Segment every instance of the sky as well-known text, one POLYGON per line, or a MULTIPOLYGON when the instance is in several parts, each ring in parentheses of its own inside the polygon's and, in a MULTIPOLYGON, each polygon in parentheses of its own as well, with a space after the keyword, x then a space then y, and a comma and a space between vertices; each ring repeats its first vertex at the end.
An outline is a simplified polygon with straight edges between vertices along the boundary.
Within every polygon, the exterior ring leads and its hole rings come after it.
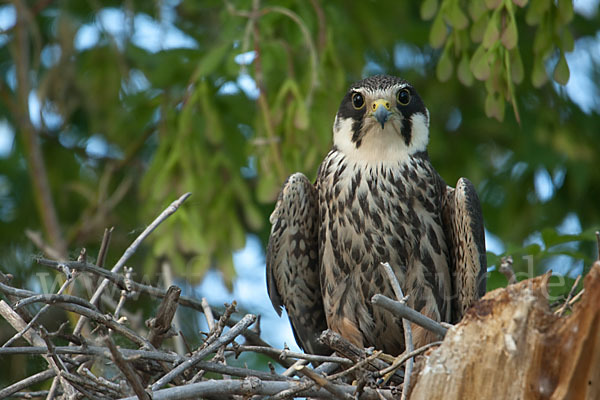
MULTIPOLYGON (((219 272, 214 270, 209 271, 205 279, 195 290, 198 295, 206 297, 211 304, 221 304, 235 299, 245 308, 262 315, 263 336, 271 345, 282 348, 285 342, 292 350, 298 350, 285 314, 280 318, 272 308, 266 289, 264 250, 259 239, 249 234, 245 248, 234 253, 234 262, 237 274, 234 284, 233 293, 229 293, 219 272)), ((100 32, 105 29, 114 36, 121 47, 131 25, 134 29, 132 39, 135 44, 152 52, 172 48, 197 48, 195 41, 174 26, 174 7, 178 1, 168 0, 161 3, 161 19, 157 21, 145 14, 134 15, 133 25, 129 24, 122 10, 108 7, 99 12, 96 20, 81 27, 75 37, 75 48, 80 51, 94 46, 100 38, 100 32)), ((595 38, 576 41, 574 51, 566 55, 571 72, 568 84, 564 88, 554 83, 555 90, 566 93, 584 112, 600 111, 600 94, 590 78, 594 62, 600 65, 600 32, 595 38)), ((555 171, 551 173, 540 167, 535 174, 536 197, 542 202, 550 201, 565 172, 555 171)), ((50 110, 41 109, 36 93, 32 91, 29 98, 30 113, 33 125, 40 128, 42 121, 50 128, 61 124, 60 116, 50 110)), ((258 97, 258 90, 252 78, 242 70, 236 82, 230 82, 223 86, 220 93, 224 95, 241 90, 250 98, 258 97)), ((402 69, 419 65, 427 61, 409 46, 400 44, 394 49, 398 68, 402 69)), ((14 149, 15 132, 6 120, 0 120, 0 158, 7 158, 14 149)), ((100 135, 94 135, 87 142, 87 151, 92 155, 103 155, 113 150, 100 135)), ((597 18, 598 0, 574 0, 575 11, 589 18, 597 18)), ((0 32, 10 28, 15 24, 16 14, 12 5, 2 5, 0 9, 0 32)), ((558 229, 562 233, 581 233, 581 223, 575 214, 569 214, 558 229)), ((60 47, 48 46, 42 51, 42 61, 47 68, 59 59, 60 47)), ((505 250, 502 241, 486 230, 486 243, 488 251, 498 254, 505 250)), ((133 72, 129 90, 142 90, 149 85, 142 73, 133 72)), ((240 66, 252 63, 255 54, 250 52, 236 56, 236 61, 240 66)), ((456 129, 460 124, 460 112, 448 121, 447 127, 456 129)), ((7 84, 14 88, 16 81, 14 70, 7 73, 7 84)), ((532 234, 525 243, 542 243, 540 234, 532 234)), ((6 35, 0 33, 0 45, 6 42, 6 35)), ((0 179, 0 197, 3 189, 2 179, 0 179)), ((372 65, 365 69, 370 70, 377 67, 372 65)))

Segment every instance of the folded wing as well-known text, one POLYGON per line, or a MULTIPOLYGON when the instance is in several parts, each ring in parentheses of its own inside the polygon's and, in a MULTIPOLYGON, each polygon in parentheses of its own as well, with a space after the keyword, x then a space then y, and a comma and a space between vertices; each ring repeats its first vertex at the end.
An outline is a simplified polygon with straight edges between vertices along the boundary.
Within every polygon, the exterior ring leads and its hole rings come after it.
POLYGON ((484 227, 481 206, 473 184, 467 178, 459 178, 455 189, 447 186, 443 204, 443 215, 445 231, 450 242, 451 272, 453 283, 453 321, 455 322, 461 319, 465 312, 474 302, 485 294, 487 265, 485 247, 484 227))
POLYGON ((286 308, 298 344, 306 352, 317 354, 329 354, 328 348, 316 340, 323 330, 327 329, 319 281, 318 260, 318 224, 319 220, 318 197, 316 189, 303 174, 297 173, 290 176, 283 186, 275 208, 270 218, 272 227, 267 250, 266 262, 267 286, 270 299, 276 311, 280 316, 282 307, 286 308))

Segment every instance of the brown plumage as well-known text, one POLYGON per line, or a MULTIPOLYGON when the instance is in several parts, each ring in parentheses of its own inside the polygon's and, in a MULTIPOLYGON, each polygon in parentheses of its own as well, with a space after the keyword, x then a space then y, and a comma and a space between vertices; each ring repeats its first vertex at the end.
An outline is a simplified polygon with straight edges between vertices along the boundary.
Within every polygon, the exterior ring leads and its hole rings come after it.
MULTIPOLYGON (((388 76, 374 76, 352 86, 342 101, 334 125, 334 145, 322 163, 314 186, 300 173, 293 174, 284 185, 271 218, 272 228, 267 255, 267 278, 269 294, 276 310, 286 307, 298 343, 305 351, 323 353, 327 350, 315 340, 327 326, 359 346, 374 346, 392 355, 404 350, 402 322, 388 312, 372 306, 370 299, 376 292, 394 298, 391 286, 379 264, 389 261, 411 307, 438 321, 454 322, 460 319, 468 307, 485 292, 486 259, 482 216, 479 201, 473 185, 464 177, 459 180, 455 188, 448 187, 432 166, 427 155, 429 113, 413 87, 401 79, 388 76)), ((435 335, 413 324, 415 347, 435 340, 435 335)))

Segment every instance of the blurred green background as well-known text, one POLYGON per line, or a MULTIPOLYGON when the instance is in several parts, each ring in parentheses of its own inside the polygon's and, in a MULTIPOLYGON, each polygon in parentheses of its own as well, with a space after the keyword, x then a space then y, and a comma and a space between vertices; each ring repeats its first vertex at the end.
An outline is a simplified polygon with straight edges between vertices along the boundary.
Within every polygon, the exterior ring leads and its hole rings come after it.
MULTIPOLYGON (((253 240, 255 263, 260 264, 270 227, 268 219, 281 184, 290 172, 300 171, 314 179, 318 165, 331 146, 331 126, 341 99, 350 83, 377 72, 402 76, 415 86, 431 112, 430 156, 436 169, 451 186, 463 175, 475 183, 482 203, 488 242, 490 273, 488 289, 506 285, 506 280, 495 268, 500 256, 511 255, 520 278, 553 269, 557 277, 552 292, 554 300, 569 289, 576 275, 587 271, 596 256, 595 230, 600 226, 600 170, 597 157, 600 149, 600 27, 597 0, 572 1, 530 0, 456 0, 336 2, 332 1, 175 1, 16 0, 0 6, 0 271, 15 275, 12 285, 41 290, 35 272, 49 272, 33 264, 31 255, 52 254, 74 258, 84 246, 94 261, 105 228, 115 226, 106 266, 111 267, 124 250, 161 210, 186 191, 194 194, 176 214, 158 228, 128 264, 139 274, 157 282, 167 264, 179 281, 199 285, 209 270, 216 271, 230 290, 236 277, 232 254, 253 240)), ((13 381, 19 373, 2 370, 0 382, 13 381)), ((264 293, 262 268, 253 275, 264 293)), ((2 343, 14 333, 2 324, 2 343)), ((198 296, 217 289, 203 285, 198 296)), ((137 305, 149 310, 156 306, 150 301, 137 305)))

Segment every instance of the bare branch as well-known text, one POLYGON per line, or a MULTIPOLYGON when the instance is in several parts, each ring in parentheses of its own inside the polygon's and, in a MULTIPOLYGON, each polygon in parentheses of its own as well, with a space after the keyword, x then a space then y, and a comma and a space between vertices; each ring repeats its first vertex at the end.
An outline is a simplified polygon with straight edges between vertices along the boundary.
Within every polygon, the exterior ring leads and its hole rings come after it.
MULTIPOLYGON (((243 380, 210 380, 197 383, 160 390, 153 392, 153 400, 175 400, 188 399, 202 397, 215 397, 222 398, 229 395, 258 395, 269 396, 274 395, 284 390, 290 389, 306 383, 300 382, 266 381, 251 377, 243 380)), ((297 394, 303 397, 316 397, 328 399, 336 399, 329 392, 324 389, 308 389, 297 394)), ((375 389, 366 388, 359 398, 366 400, 381 400, 375 389)), ((346 384, 336 384, 344 393, 353 394, 356 387, 346 384)), ((390 390, 379 390, 388 398, 392 398, 390 390)), ((136 397, 129 397, 121 400, 136 400, 136 397)))
POLYGON ((428 330, 437 334, 442 337, 444 337, 448 329, 443 326, 439 323, 403 304, 397 301, 395 301, 381 294, 377 294, 372 297, 372 303, 389 311, 402 318, 405 318, 418 325, 428 330))
POLYGON ((312 380, 319 386, 324 388, 333 395, 337 398, 351 400, 354 398, 350 394, 345 392, 340 388, 335 385, 325 378, 311 369, 305 366, 301 366, 297 367, 298 371, 312 380))
POLYGON ((53 368, 43 371, 29 377, 0 390, 0 397, 2 399, 15 394, 15 393, 28 387, 43 382, 56 376, 56 372, 53 368))
POLYGON ((227 332, 205 348, 195 353, 192 357, 175 368, 155 382, 151 387, 152 391, 156 391, 171 381, 175 377, 182 373, 185 369, 192 367, 200 361, 207 355, 213 352, 221 346, 225 345, 233 341, 239 334, 247 329, 256 319, 256 315, 248 314, 227 332))
MULTIPOLYGON (((391 283, 396 296, 400 304, 405 304, 407 299, 404 295, 397 279, 389 263, 379 263, 384 269, 388 278, 391 283)), ((411 353, 414 349, 412 334, 410 323, 406 318, 402 318, 402 322, 404 334, 404 339, 405 349, 407 353, 411 353)), ((410 386, 410 382, 413 366, 413 359, 409 357, 405 370, 403 387, 402 388, 401 400, 406 400, 408 393, 408 389, 410 386)), ((391 377, 391 372, 390 374, 385 381, 391 377)))
POLYGON ((167 291, 166 295, 160 305, 156 317, 148 321, 147 325, 150 330, 150 334, 148 339, 154 347, 159 348, 165 338, 171 330, 171 324, 176 312, 181 291, 180 287, 174 286, 170 286, 167 291))
MULTIPOLYGON (((111 270, 114 273, 118 272, 125 264, 128 259, 135 253, 142 242, 146 238, 165 220, 176 211, 191 194, 192 193, 186 193, 178 199, 170 204, 134 241, 126 250, 111 270)), ((92 304, 97 305, 100 298, 109 281, 105 278, 101 283, 95 292, 90 301, 92 304)), ((82 327, 85 322, 85 318, 80 318, 77 323, 74 333, 77 334, 81 331, 82 327)))
POLYGON ((140 378, 133 368, 123 357, 110 338, 111 337, 106 337, 104 342, 110 351, 112 359, 115 364, 121 371, 129 383, 139 400, 150 400, 151 396, 145 391, 140 378))

